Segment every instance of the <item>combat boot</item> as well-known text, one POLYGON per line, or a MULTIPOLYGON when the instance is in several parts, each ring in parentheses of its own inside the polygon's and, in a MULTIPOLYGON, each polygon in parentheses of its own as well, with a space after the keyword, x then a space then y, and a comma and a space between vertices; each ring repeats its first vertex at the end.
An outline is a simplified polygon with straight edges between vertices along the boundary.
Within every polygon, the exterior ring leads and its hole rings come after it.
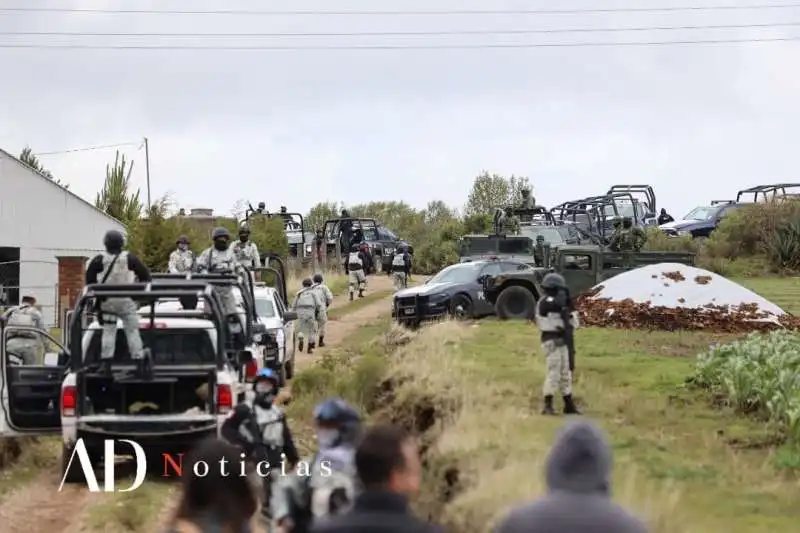
POLYGON ((303 340, 302 338, 298 340, 297 350, 300 352, 303 352, 304 348, 304 338, 303 340))
POLYGON ((349 300, 352 301, 354 300, 354 292, 351 291, 349 294, 349 300))
POLYGON ((312 354, 315 348, 315 343, 311 342, 309 342, 308 346, 308 350, 307 352, 309 355, 312 354))
POLYGON ((320 336, 319 339, 318 346, 321 348, 325 346, 324 340, 324 336, 320 336))
POLYGON ((553 405, 553 395, 548 395, 544 397, 544 406, 540 414, 547 415, 556 415, 553 405))
POLYGON ((563 409, 564 414, 573 415, 580 415, 581 413, 575 405, 571 394, 563 396, 564 406, 564 411, 563 409))
POLYGON ((360 289, 358 292, 358 296, 359 298, 363 298, 364 296, 364 289, 360 289))
POLYGON ((137 366, 136 370, 137 374, 140 379, 149 380, 153 379, 152 359, 152 355, 149 348, 144 348, 142 351, 141 358, 137 360, 137 366))

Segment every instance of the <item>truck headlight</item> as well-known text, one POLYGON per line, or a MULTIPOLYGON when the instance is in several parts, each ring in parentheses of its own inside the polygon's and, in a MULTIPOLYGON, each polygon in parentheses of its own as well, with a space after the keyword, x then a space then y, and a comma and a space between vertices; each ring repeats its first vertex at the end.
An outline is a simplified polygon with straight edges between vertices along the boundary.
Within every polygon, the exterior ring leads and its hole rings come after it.
POLYGON ((256 343, 261 343, 263 339, 263 335, 261 334, 257 334, 253 335, 253 341, 256 343))
POLYGON ((677 233, 677 235, 682 237, 685 236, 691 236, 691 231, 685 230, 679 230, 675 233, 677 233))

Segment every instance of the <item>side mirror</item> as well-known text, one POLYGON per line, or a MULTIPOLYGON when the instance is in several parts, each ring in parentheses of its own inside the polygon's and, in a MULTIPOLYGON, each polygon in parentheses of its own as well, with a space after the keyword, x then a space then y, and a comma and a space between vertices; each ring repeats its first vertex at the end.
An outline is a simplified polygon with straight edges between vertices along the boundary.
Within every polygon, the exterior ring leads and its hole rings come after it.
POLYGON ((54 367, 61 366, 59 365, 61 357, 59 353, 55 352, 49 352, 44 354, 43 362, 43 366, 54 367))
POLYGON ((283 317, 283 321, 286 322, 297 320, 298 316, 296 312, 290 311, 285 311, 283 317))
POLYGON ((237 356, 237 360, 240 364, 244 365, 249 363, 253 361, 253 356, 251 352, 247 350, 243 350, 238 352, 237 356))

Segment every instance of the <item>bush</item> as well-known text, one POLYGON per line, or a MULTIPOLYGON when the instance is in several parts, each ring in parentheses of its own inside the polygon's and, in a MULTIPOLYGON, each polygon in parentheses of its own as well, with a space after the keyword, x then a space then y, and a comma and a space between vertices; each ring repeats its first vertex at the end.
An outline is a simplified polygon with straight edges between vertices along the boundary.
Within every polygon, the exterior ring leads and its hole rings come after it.
POLYGON ((767 334, 752 334, 743 340, 724 345, 715 346, 698 356, 693 382, 697 385, 708 389, 738 411, 762 416, 784 428, 791 443, 800 446, 800 335, 787 331, 778 331, 767 334))
POLYGON ((787 199, 749 205, 736 210, 724 219, 706 243, 707 256, 713 260, 724 259, 734 261, 744 259, 755 259, 777 274, 800 271, 800 199, 787 199))

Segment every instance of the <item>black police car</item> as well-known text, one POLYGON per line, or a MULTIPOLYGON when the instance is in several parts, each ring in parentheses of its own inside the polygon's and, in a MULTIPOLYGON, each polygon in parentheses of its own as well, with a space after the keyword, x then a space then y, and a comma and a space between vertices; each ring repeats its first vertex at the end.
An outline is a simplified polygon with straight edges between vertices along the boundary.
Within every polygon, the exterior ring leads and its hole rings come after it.
POLYGON ((452 316, 467 318, 477 318, 495 314, 494 305, 486 300, 483 291, 483 280, 488 276, 492 276, 510 271, 533 270, 530 265, 517 261, 505 259, 488 259, 454 264, 442 270, 423 285, 402 289, 394 295, 392 315, 401 324, 411 326, 419 325, 422 321, 452 316))

